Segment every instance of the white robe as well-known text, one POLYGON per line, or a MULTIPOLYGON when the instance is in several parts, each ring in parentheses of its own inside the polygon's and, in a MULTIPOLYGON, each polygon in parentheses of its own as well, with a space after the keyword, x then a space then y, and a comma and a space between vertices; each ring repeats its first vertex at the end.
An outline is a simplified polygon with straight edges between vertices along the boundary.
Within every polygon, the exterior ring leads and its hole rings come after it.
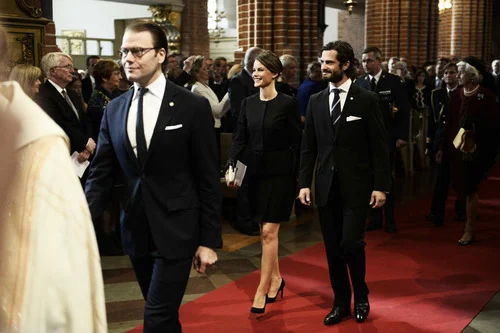
POLYGON ((77 333, 107 332, 103 281, 98 250, 93 227, 84 193, 70 162, 68 139, 62 130, 25 94, 16 82, 0 83, 0 173, 0 247, 0 332, 77 333))

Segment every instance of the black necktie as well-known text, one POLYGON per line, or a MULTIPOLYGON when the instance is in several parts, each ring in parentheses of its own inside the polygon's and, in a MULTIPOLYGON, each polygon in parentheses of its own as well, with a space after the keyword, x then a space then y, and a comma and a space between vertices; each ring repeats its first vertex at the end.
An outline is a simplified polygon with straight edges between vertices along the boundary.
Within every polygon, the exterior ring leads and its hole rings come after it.
POLYGON ((371 87, 371 90, 374 91, 376 90, 377 82, 376 84, 376 80, 373 76, 370 83, 371 87))
POLYGON ((334 93, 334 97, 332 105, 331 114, 331 118, 334 129, 334 135, 338 127, 339 121, 341 114, 340 93, 340 89, 336 88, 334 88, 330 91, 334 93))
POLYGON ((148 89, 146 88, 139 88, 138 91, 139 96, 138 103, 137 111, 136 130, 137 156, 141 165, 144 165, 147 155, 147 147, 144 130, 143 111, 143 96, 147 93, 148 89))

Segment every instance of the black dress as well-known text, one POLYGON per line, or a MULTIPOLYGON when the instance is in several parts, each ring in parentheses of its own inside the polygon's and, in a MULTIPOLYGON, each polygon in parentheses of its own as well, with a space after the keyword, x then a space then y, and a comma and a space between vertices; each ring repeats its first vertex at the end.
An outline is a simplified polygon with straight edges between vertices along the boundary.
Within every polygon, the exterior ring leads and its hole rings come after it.
POLYGON ((254 95, 244 99, 241 106, 237 129, 233 139, 231 150, 229 155, 232 160, 240 160, 248 166, 245 177, 249 177, 249 196, 254 219, 258 222, 275 222, 288 221, 296 194, 296 172, 297 174, 301 132, 300 125, 300 116, 297 102, 295 98, 279 93, 276 97, 269 101, 261 101, 259 94, 254 95))

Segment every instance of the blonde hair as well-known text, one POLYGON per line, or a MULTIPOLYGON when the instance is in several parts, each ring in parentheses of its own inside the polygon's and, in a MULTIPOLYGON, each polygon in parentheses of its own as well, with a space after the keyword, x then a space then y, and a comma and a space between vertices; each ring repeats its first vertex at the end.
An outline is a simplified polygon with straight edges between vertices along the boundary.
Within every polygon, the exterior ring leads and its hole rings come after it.
POLYGON ((19 64, 14 67, 11 71, 10 75, 9 80, 14 80, 18 82, 24 91, 28 96, 33 97, 34 95, 33 87, 36 81, 41 78, 42 73, 41 69, 35 66, 27 64, 19 64))
POLYGON ((229 79, 230 79, 240 72, 242 69, 242 68, 241 64, 236 64, 232 66, 228 72, 227 77, 229 79))

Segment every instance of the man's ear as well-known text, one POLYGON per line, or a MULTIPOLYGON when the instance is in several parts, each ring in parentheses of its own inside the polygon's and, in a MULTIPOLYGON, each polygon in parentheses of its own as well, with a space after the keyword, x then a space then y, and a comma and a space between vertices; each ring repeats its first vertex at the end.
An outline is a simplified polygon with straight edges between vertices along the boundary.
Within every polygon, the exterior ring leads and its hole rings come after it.
POLYGON ((342 67, 343 72, 344 71, 348 69, 350 65, 350 61, 346 61, 342 67))
POLYGON ((167 53, 166 55, 166 50, 164 48, 160 48, 157 53, 157 55, 159 58, 159 63, 162 63, 166 61, 167 60, 166 57, 167 53))

